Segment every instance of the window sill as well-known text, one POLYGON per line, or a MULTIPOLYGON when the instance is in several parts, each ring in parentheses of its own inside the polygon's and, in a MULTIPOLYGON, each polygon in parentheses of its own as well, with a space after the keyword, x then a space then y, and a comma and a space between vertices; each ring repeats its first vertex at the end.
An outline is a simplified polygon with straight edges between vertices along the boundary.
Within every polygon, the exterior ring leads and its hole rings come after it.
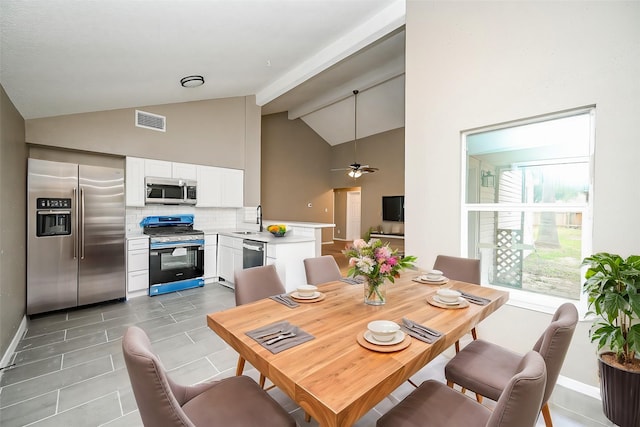
POLYGON ((577 300, 552 296, 514 289, 505 287, 484 284, 482 285, 490 288, 509 292, 509 298, 507 305, 530 310, 549 314, 553 314, 559 306, 567 302, 574 304, 579 314, 579 319, 585 319, 587 308, 586 299, 577 300))

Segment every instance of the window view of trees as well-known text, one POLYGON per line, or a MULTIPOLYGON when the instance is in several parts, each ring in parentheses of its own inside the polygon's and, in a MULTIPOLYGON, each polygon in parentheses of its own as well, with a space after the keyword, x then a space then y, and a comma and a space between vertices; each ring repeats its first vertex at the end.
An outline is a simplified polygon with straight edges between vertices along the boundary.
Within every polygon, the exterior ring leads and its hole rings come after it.
POLYGON ((571 299, 580 299, 581 289, 580 264, 584 254, 590 250, 584 246, 590 242, 590 228, 584 225, 590 211, 589 200, 590 177, 589 172, 593 112, 589 110, 556 118, 545 118, 539 121, 465 134, 467 169, 467 203, 463 209, 468 218, 469 256, 482 258, 483 283, 492 284, 571 299), (480 178, 488 172, 496 177, 492 187, 480 178))

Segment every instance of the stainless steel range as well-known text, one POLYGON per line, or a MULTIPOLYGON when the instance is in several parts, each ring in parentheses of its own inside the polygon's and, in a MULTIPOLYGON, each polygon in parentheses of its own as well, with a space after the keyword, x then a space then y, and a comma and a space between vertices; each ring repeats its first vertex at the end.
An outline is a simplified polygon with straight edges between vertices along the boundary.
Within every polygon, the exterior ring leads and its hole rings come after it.
POLYGON ((149 275, 150 281, 149 292, 150 296, 168 293, 191 288, 204 286, 204 232, 193 229, 193 215, 180 215, 176 216, 153 216, 147 217, 141 222, 144 234, 150 235, 149 275))

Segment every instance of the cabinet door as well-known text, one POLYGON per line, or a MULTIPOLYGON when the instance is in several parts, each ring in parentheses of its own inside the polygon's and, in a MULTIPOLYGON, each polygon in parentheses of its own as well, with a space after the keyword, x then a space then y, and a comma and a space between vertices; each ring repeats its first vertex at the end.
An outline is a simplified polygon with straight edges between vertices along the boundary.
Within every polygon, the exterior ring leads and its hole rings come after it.
POLYGON ((172 178, 172 163, 168 161, 155 160, 149 159, 145 159, 145 176, 152 177, 157 177, 172 178))
POLYGON ((148 270, 149 266, 149 249, 139 249, 137 250, 132 250, 128 251, 127 258, 127 271, 130 272, 144 270, 148 270))
POLYGON ((148 289, 149 287, 149 275, 147 270, 142 270, 144 271, 129 272, 127 276, 127 290, 130 292, 148 289))
MULTIPOLYGON (((233 249, 233 261, 234 273, 243 269, 243 257, 242 250, 237 249, 233 249)), ((234 277, 232 280, 235 281, 234 277)))
POLYGON ((125 191, 126 189, 126 206, 139 207, 144 207, 145 203, 145 186, 144 182, 145 174, 145 160, 141 158, 127 157, 126 162, 125 191))
POLYGON ((197 174, 197 202, 196 207, 221 207, 221 168, 215 167, 198 165, 196 170, 197 174))
POLYGON ((234 261, 233 250, 231 247, 223 246, 219 245, 218 250, 218 266, 219 276, 229 282, 234 283, 234 261))
POLYGON ((226 207, 242 207, 244 202, 244 193, 243 189, 244 179, 244 171, 235 169, 223 169, 222 172, 221 206, 226 207))
POLYGON ((196 180, 197 178, 196 165, 190 164, 172 162, 172 178, 178 178, 192 180, 196 180))

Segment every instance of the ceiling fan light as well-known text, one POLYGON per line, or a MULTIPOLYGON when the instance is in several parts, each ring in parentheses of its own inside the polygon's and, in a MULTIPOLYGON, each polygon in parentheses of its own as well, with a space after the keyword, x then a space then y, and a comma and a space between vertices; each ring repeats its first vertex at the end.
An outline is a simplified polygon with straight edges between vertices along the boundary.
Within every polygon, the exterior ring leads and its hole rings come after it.
POLYGON ((352 178, 357 178, 361 176, 362 174, 363 173, 359 170, 352 170, 348 172, 348 176, 352 178))

